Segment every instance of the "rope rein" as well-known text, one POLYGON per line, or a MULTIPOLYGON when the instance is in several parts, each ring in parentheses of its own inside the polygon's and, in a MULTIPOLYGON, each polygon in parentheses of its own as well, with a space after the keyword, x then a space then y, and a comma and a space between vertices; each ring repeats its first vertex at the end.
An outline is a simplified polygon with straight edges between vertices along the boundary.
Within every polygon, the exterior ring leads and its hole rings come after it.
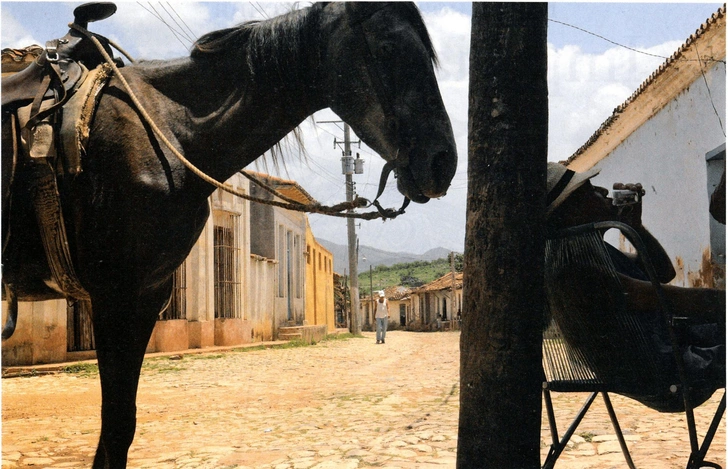
MULTIPOLYGON (((364 213, 342 212, 371 205, 367 199, 357 196, 352 202, 344 202, 331 206, 325 206, 318 203, 304 204, 289 198, 272 188, 266 185, 246 171, 239 172, 264 189, 285 201, 281 202, 263 199, 249 195, 227 184, 218 181, 203 172, 179 152, 158 127, 147 112, 114 62, 95 35, 84 28, 74 23, 67 25, 84 35, 92 41, 123 86, 125 90, 143 118, 160 140, 179 160, 185 167, 204 181, 219 189, 249 201, 270 205, 294 211, 316 213, 331 216, 347 218, 358 218, 366 220, 394 218, 405 211, 386 208, 364 213)), ((114 42, 110 44, 116 48, 132 62, 134 62, 124 50, 119 48, 114 42)))

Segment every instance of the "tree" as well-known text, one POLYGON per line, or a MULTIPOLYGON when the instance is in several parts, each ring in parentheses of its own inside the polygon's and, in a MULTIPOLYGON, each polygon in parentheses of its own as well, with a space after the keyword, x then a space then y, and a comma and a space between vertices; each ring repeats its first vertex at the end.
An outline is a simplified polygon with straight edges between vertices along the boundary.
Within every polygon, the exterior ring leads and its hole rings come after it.
POLYGON ((541 398, 541 329, 543 305, 543 218, 545 194, 548 112, 547 92, 546 3, 478 3, 473 3, 470 64, 468 185, 466 237, 464 259, 464 298, 461 343, 461 385, 457 468, 539 468, 541 398))

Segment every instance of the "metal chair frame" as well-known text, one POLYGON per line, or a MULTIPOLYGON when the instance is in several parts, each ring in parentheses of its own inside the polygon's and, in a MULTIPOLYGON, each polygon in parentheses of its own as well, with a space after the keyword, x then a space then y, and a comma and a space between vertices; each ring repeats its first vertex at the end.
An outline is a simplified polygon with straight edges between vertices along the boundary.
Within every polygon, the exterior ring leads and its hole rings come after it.
MULTIPOLYGON (((597 396, 601 394, 628 467, 636 469, 632 459, 608 393, 629 393, 629 384, 611 382, 608 376, 598 376, 589 364, 588 352, 581 351, 578 346, 572 346, 565 341, 556 321, 552 319, 548 329, 544 332, 543 359, 543 394, 552 440, 551 447, 543 465, 543 469, 552 469, 597 396), (588 392, 589 396, 564 434, 559 437, 551 394, 553 392, 588 392)), ((601 222, 570 228, 561 232, 548 243, 563 238, 595 233, 601 238, 601 233, 611 228, 618 229, 635 248, 660 303, 662 318, 667 324, 680 382, 670 386, 672 392, 681 391, 687 423, 691 452, 686 469, 698 469, 702 467, 722 468, 717 464, 704 460, 725 411, 726 397, 724 393, 703 442, 699 444, 690 392, 691 387, 685 372, 685 367, 673 326, 672 309, 656 276, 653 264, 646 254, 646 249, 638 233, 628 225, 617 222, 601 222)), ((611 260, 607 259, 610 267, 614 270, 611 260)))

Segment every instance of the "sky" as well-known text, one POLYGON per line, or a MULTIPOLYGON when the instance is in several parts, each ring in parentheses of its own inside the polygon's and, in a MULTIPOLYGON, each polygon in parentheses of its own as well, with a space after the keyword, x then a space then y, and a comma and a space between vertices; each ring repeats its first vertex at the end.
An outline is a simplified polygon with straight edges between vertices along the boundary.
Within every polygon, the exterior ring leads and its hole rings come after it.
MULTIPOLYGON (((561 161, 572 155, 625 100, 708 18, 721 7, 722 3, 577 3, 551 2, 548 9, 549 161, 561 161)), ((424 204, 410 204, 405 214, 394 220, 357 221, 358 243, 379 249, 419 254, 436 247, 462 252, 464 243, 467 184, 467 128, 468 72, 471 18, 471 4, 452 2, 418 2, 440 60, 437 76, 444 102, 452 123, 459 155, 458 169, 447 195, 424 204)), ((258 20, 288 12, 294 4, 279 2, 124 2, 117 2, 118 12, 110 18, 90 25, 89 29, 113 39, 137 59, 165 59, 189 55, 190 40, 210 31, 232 26, 248 20, 258 20), (173 34, 167 24, 188 34, 173 34)), ((285 145, 285 166, 278 171, 261 160, 250 169, 274 172, 278 176, 295 180, 321 203, 332 204, 345 200, 345 178, 341 173, 341 149, 334 147, 334 139, 343 139, 342 124, 321 122, 339 120, 331 110, 322 110, 301 124, 305 145, 305 157, 292 145, 285 145)), ((0 1, 0 44, 3 48, 24 46, 63 36, 73 18, 72 11, 79 3, 0 1)), ((370 149, 363 145, 353 149, 365 159, 365 173, 354 177, 357 194, 370 199, 374 197, 384 161, 370 149)), ((346 220, 311 214, 310 223, 315 237, 346 245, 346 220)), ((385 207, 400 207, 402 200, 392 178, 380 200, 385 207)))

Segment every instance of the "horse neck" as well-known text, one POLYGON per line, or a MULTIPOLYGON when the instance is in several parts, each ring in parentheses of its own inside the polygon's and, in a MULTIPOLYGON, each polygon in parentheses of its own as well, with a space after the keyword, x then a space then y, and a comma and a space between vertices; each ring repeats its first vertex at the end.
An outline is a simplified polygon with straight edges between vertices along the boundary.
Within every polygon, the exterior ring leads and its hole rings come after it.
MULTIPOLYGON (((186 157, 204 171, 219 180, 225 180, 268 150, 302 122, 309 115, 326 106, 319 88, 319 45, 304 41, 304 37, 317 37, 311 31, 300 30, 294 33, 301 35, 277 55, 275 50, 257 49, 228 50, 210 57, 197 57, 170 62, 166 66, 158 64, 154 71, 149 70, 147 81, 160 93, 168 98, 170 105, 179 109, 174 115, 186 117, 168 124, 184 148, 186 157)), ((254 34, 280 34, 285 23, 279 20, 256 24, 254 34)), ((259 37, 250 40, 263 40, 259 37)))

